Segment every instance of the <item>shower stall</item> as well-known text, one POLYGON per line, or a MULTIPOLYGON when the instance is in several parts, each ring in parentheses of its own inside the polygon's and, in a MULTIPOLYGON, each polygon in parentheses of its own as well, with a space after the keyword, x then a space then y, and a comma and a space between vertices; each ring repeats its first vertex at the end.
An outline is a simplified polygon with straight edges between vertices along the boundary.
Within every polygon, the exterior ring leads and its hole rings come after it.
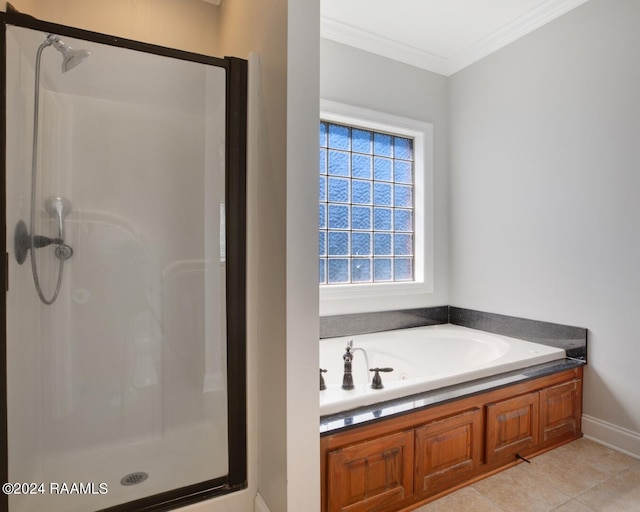
POLYGON ((14 12, 2 13, 4 57, 4 215, 6 264, 3 269, 5 286, 3 347, 6 355, 3 370, 3 467, 0 511, 18 512, 160 511, 178 507, 246 486, 245 345, 245 245, 246 61, 208 57, 46 23, 14 12))

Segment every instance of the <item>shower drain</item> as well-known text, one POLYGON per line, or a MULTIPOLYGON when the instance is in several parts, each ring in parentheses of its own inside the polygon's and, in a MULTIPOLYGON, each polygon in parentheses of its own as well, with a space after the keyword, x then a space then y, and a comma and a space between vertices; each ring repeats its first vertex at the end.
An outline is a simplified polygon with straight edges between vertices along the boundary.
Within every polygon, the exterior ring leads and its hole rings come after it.
POLYGON ((125 475, 120 481, 121 485, 125 486, 129 486, 138 484, 146 480, 149 475, 145 472, 135 472, 125 475))

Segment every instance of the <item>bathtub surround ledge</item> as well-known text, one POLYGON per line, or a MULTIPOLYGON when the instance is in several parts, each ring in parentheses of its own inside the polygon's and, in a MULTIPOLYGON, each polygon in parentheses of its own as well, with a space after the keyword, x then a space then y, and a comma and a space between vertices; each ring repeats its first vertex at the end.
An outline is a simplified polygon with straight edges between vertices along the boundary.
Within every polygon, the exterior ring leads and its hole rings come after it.
POLYGON ((327 371, 324 377, 326 389, 320 393, 320 415, 323 416, 404 397, 497 375, 547 362, 566 359, 566 352, 561 349, 449 324, 436 325, 321 340, 319 366, 327 371), (353 341, 352 377, 356 389, 342 390, 344 367, 343 357, 347 340, 353 341), (384 376, 384 388, 371 390, 371 376, 369 368, 391 367, 394 371, 384 376))
POLYGON ((587 329, 583 328, 528 319, 472 310, 449 306, 449 322, 453 324, 530 341, 553 347, 564 349, 568 357, 587 362, 587 329))
MULTIPOLYGON (((325 415, 320 417, 322 511, 343 510, 348 506, 368 511, 383 506, 385 510, 402 510, 427 503, 465 484, 517 464, 519 458, 532 457, 582 436, 582 389, 583 367, 586 363, 586 330, 446 306, 438 309, 440 321, 424 324, 428 329, 409 329, 420 325, 398 326, 401 319, 411 317, 413 322, 435 317, 419 310, 349 315, 324 320, 332 326, 334 339, 320 340, 321 363, 332 373, 341 373, 331 362, 340 360, 337 344, 346 342, 344 336, 354 336, 354 346, 363 349, 365 367, 376 366, 376 354, 383 353, 388 359, 387 347, 394 346, 397 337, 406 336, 420 343, 408 346, 412 359, 427 361, 437 354, 452 354, 455 369, 468 354, 476 364, 483 365, 478 352, 468 347, 460 353, 459 340, 472 332, 472 340, 491 346, 491 334, 508 336, 502 340, 510 347, 524 347, 528 354, 542 354, 538 360, 522 359, 531 365, 520 368, 503 363, 495 365, 496 374, 481 372, 464 374, 469 380, 438 381, 439 386, 419 392, 418 386, 406 386, 407 395, 398 397, 397 389, 373 403, 347 396, 341 409, 334 407, 333 396, 324 395, 325 415), (423 347, 435 349, 421 331, 438 332, 443 342, 433 354, 422 354, 423 347), (398 334, 388 332, 399 328, 398 334), (370 469, 362 473, 363 465, 370 469), (434 463, 432 453, 438 454, 434 463)), ((438 365, 425 371, 429 375, 441 375, 448 366, 439 360, 438 365)), ((399 358, 397 369, 411 382, 412 374, 399 358)), ((332 382, 332 391, 340 383, 332 382)))
POLYGON ((449 306, 434 307, 387 311, 360 313, 320 317, 320 338, 328 338, 371 333, 392 330, 449 323, 449 306))
POLYGON ((320 417, 320 435, 323 436, 369 424, 380 420, 402 415, 484 393, 584 366, 581 361, 569 359, 565 359, 545 363, 518 370, 513 371, 408 396, 320 417))
POLYGON ((587 361, 587 328, 576 327, 449 306, 322 317, 320 321, 321 338, 347 336, 423 326, 439 325, 448 323, 491 333, 522 339, 565 350, 567 358, 495 375, 437 389, 322 416, 320 420, 320 434, 324 435, 343 429, 347 429, 422 408, 429 407, 494 389, 583 366, 587 361))
POLYGON ((327 316, 320 318, 320 339, 363 334, 416 327, 450 323, 483 331, 526 340, 566 350, 567 357, 587 362, 587 329, 583 328, 529 319, 473 310, 448 305, 435 307, 327 316))

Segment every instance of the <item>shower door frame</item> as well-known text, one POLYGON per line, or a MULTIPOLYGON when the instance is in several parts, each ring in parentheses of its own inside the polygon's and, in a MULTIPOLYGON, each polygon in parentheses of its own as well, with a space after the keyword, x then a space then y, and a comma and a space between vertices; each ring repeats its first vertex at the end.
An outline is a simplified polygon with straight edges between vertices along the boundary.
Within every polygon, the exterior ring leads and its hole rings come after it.
MULTIPOLYGON (((151 54, 214 66, 225 70, 226 79, 225 160, 226 310, 227 360, 228 472, 226 476, 171 490, 104 509, 98 512, 157 512, 170 510, 247 488, 246 341, 246 206, 247 88, 248 69, 246 60, 233 57, 218 58, 150 44, 43 21, 18 12, 9 7, 8 12, 0 12, 0 79, 2 91, 2 117, 0 125, 0 163, 2 175, 0 182, 0 204, 2 219, 1 249, 5 254, 5 264, 0 266, 0 278, 5 284, 5 293, 0 295, 0 315, 3 327, 0 337, 0 351, 4 360, 0 367, 0 483, 8 482, 7 377, 7 326, 6 295, 10 287, 8 271, 9 251, 7 243, 6 207, 6 27, 11 25, 151 54)), ((7 495, 0 492, 0 512, 9 512, 7 495)))

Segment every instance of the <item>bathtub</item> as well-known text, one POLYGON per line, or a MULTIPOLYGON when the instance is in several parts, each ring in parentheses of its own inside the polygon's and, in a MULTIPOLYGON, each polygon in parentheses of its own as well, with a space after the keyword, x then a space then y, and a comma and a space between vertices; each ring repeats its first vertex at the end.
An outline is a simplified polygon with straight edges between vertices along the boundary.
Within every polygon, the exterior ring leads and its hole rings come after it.
POLYGON ((398 398, 436 389, 564 358, 565 350, 535 343, 449 324, 440 325, 325 339, 320 340, 320 367, 328 371, 323 374, 327 389, 320 391, 320 415, 324 416, 398 398), (343 357, 348 341, 353 340, 354 352, 352 370, 355 390, 341 390, 344 368, 343 357), (379 390, 370 389, 372 374, 367 368, 392 367, 394 372, 381 373, 384 388, 379 390))

